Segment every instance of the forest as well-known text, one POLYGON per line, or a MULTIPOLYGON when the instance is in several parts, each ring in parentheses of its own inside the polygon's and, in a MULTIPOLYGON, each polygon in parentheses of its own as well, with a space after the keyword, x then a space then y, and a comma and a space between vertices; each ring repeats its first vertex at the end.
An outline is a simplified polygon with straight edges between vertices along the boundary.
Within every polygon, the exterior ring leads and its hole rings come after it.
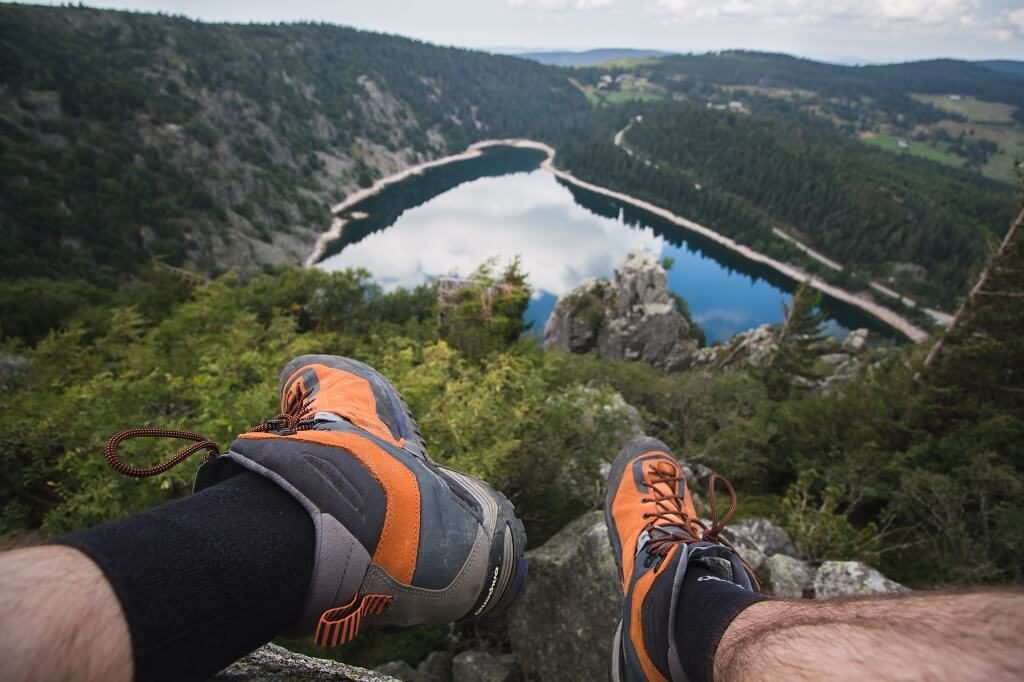
MULTIPOLYGON (((434 459, 485 479, 512 498, 534 547, 601 502, 602 467, 613 459, 629 405, 637 409, 641 430, 664 441, 684 459, 726 475, 738 489, 740 517, 770 519, 787 529, 805 559, 861 559, 908 586, 923 588, 1024 582, 1024 216, 1007 232, 1022 204, 1012 185, 973 172, 861 144, 848 129, 863 120, 933 121, 938 109, 906 94, 950 89, 1024 109, 1024 80, 1012 68, 940 62, 854 69, 755 52, 672 56, 644 63, 662 101, 591 104, 584 92, 608 69, 567 69, 327 25, 210 25, 176 17, 91 10, 2 5, 0 20, 0 373, 0 538, 31 541, 120 517, 189 494, 197 461, 151 479, 127 482, 109 470, 101 455, 107 437, 125 427, 152 426, 200 432, 226 448, 237 434, 275 414, 278 371, 291 357, 310 352, 349 355, 374 366, 393 381, 413 409, 434 459), (546 350, 523 332, 532 276, 515 262, 484 264, 443 312, 433 285, 385 292, 365 269, 329 273, 297 266, 330 218, 330 203, 414 163, 461 151, 473 141, 502 136, 533 137, 557 148, 556 165, 584 179, 657 204, 856 291, 876 278, 957 315, 953 328, 924 342, 865 351, 863 370, 826 392, 801 379, 813 372, 823 333, 817 298, 802 286, 779 329, 780 347, 767 366, 661 372, 645 364, 546 350), (699 100, 728 83, 834 93, 828 117, 763 93, 743 95, 754 111, 718 110, 699 100), (841 273, 828 271, 772 232, 777 227, 847 265, 841 273), (862 96, 887 105, 865 111, 853 102, 862 96)), ((124 448, 131 464, 151 464, 166 454, 150 444, 124 448)), ((963 152, 979 158, 994 151, 967 140, 963 152)))

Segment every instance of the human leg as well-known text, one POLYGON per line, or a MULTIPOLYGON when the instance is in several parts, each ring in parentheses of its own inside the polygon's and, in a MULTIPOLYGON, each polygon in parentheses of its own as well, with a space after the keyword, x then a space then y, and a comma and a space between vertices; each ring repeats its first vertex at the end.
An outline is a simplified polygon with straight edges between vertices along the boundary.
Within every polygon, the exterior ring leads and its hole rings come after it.
POLYGON ((968 680, 1024 680, 1024 591, 994 590, 969 593, 915 594, 894 597, 815 602, 772 600, 755 604, 738 615, 723 635, 714 659, 714 679, 746 682, 756 680, 817 680, 825 678, 839 680, 968 680))

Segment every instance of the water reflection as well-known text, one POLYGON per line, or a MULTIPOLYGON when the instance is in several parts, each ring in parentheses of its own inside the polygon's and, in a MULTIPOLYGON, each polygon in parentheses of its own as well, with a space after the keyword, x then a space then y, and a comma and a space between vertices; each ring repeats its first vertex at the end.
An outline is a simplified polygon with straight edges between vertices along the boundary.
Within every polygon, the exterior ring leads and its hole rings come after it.
MULTIPOLYGON (((330 270, 364 266, 386 290, 413 286, 443 275, 467 275, 488 258, 498 257, 502 263, 519 254, 536 293, 526 316, 539 331, 558 298, 587 277, 609 277, 631 249, 638 249, 675 260, 669 275, 670 287, 686 299, 694 317, 704 329, 709 342, 724 341, 739 332, 767 322, 779 322, 782 317, 782 304, 788 300, 795 284, 770 269, 742 259, 720 245, 629 206, 558 181, 551 174, 536 169, 541 157, 535 152, 502 148, 470 161, 442 167, 393 186, 353 208, 369 216, 351 221, 320 267, 330 270)), ((825 305, 832 318, 831 331, 839 336, 850 324, 864 325, 865 315, 831 300, 825 305)))

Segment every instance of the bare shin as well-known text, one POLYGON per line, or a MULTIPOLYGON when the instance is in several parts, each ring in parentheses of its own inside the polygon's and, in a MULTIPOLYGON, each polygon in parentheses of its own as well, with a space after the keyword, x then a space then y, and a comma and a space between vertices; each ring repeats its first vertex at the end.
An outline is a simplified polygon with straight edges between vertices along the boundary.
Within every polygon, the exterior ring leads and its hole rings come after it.
POLYGON ((767 601, 753 605, 738 616, 725 633, 716 652, 714 664, 715 680, 839 679, 860 680, 982 679, 989 680, 1024 680, 1024 593, 1011 591, 984 591, 969 593, 951 593, 826 602, 794 601, 767 601))
POLYGON ((133 678, 133 666, 129 631, 116 596, 100 569, 82 553, 66 547, 48 546, 0 553, 0 666, 4 680, 100 680, 112 682, 127 682, 133 678))

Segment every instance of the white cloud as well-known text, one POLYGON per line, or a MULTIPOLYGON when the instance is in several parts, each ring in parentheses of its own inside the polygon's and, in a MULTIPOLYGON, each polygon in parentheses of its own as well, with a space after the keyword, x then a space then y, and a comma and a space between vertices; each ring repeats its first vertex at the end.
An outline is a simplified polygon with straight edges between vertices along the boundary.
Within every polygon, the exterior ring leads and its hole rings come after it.
POLYGON ((616 0, 507 0, 509 5, 515 7, 523 7, 536 10, 547 11, 584 10, 591 10, 611 6, 616 0))
POLYGON ((726 0, 722 3, 711 0, 654 0, 652 7, 657 11, 684 16, 710 15, 740 17, 804 17, 822 20, 847 18, 907 20, 934 23, 957 21, 974 16, 979 4, 978 0, 757 0, 726 0))
POLYGON ((1004 19, 1014 27, 1017 32, 1024 35, 1024 8, 1022 8, 1006 12, 1004 19))

